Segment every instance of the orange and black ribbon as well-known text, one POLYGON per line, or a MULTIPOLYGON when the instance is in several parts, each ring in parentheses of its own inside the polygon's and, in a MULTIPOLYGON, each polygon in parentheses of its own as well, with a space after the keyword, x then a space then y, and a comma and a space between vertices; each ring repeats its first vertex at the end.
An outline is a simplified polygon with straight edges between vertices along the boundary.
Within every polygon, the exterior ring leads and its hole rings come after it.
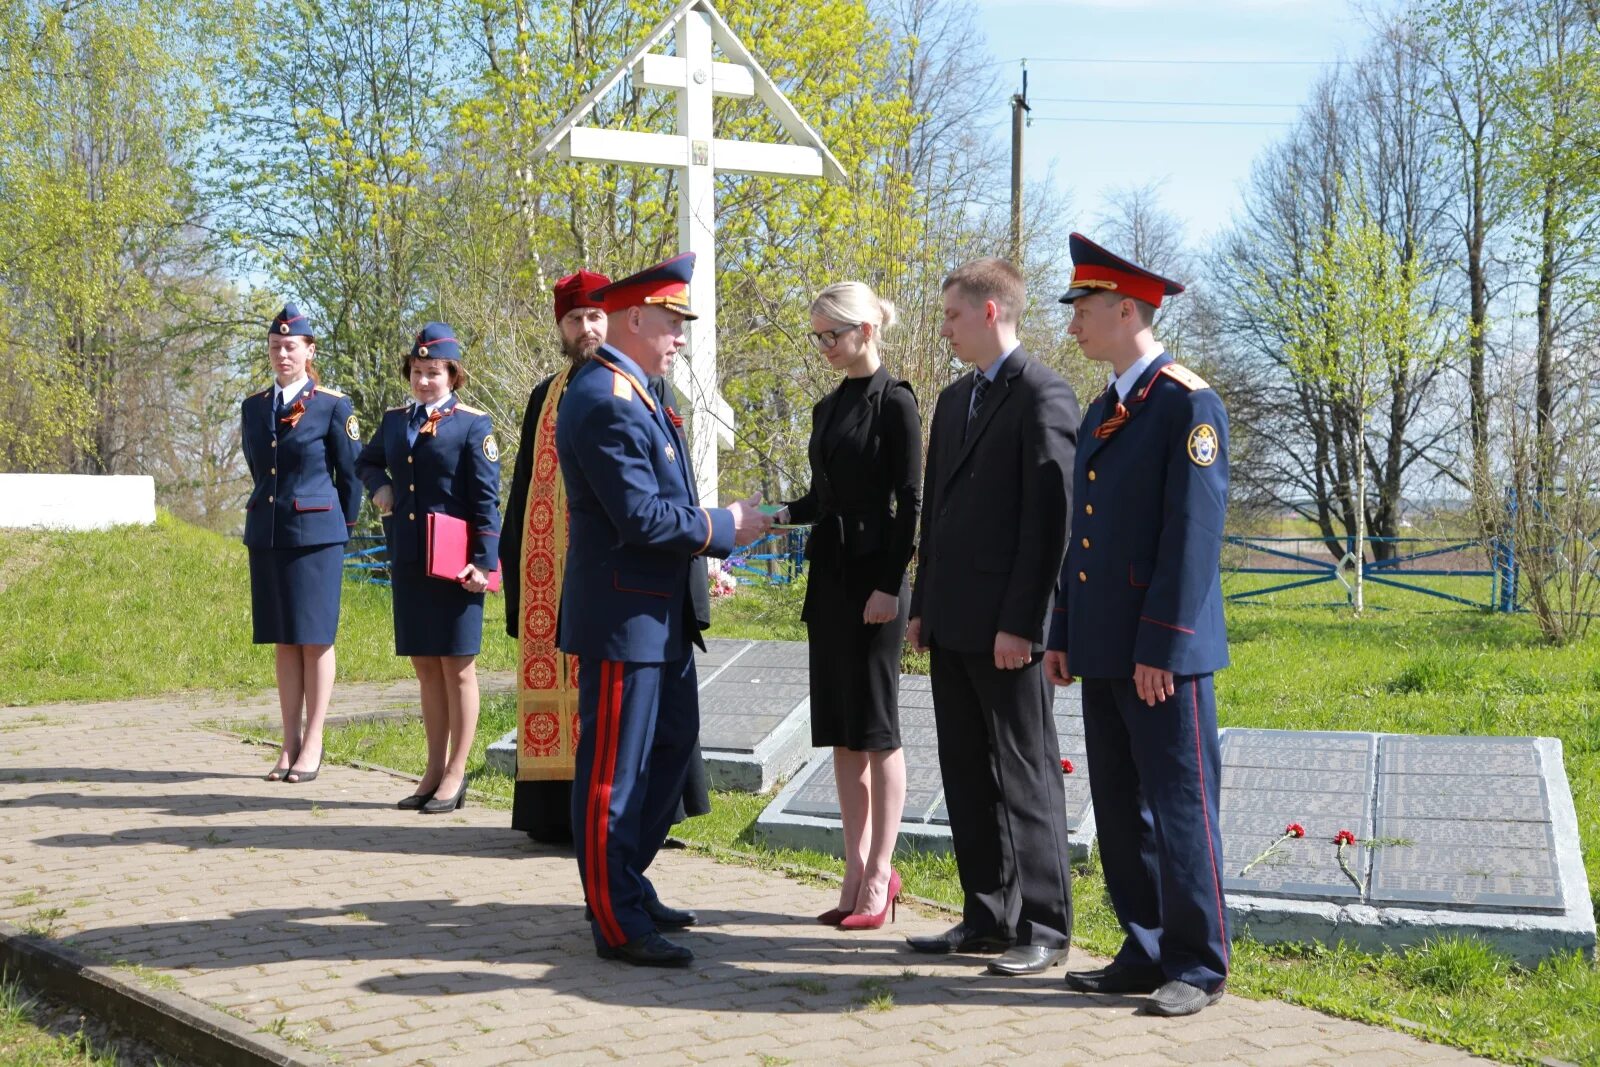
POLYGON ((453 413, 453 408, 448 412, 435 409, 429 413, 425 422, 418 428, 418 435, 436 435, 438 422, 447 415, 453 413))
POLYGON ((279 418, 279 423, 294 428, 303 416, 306 410, 304 399, 296 401, 284 416, 279 418))
POLYGON ((670 421, 675 428, 681 430, 684 424, 684 419, 670 406, 666 406, 666 412, 670 421))
MULTIPOLYGON (((1113 436, 1129 419, 1131 414, 1121 401, 1117 400, 1112 414, 1104 420, 1094 431, 1094 436, 1100 440, 1106 440, 1113 436)), ((1114 393, 1108 392, 1108 401, 1114 393)))

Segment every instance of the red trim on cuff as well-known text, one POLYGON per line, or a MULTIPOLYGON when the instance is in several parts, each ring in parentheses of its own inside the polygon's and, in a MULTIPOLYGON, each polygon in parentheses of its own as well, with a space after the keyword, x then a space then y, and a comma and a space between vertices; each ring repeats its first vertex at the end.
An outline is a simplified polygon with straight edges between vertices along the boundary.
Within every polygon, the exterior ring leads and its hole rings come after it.
POLYGON ((1186 634, 1195 635, 1196 631, 1173 624, 1154 619, 1147 616, 1140 616, 1141 621, 1146 622, 1186 634))

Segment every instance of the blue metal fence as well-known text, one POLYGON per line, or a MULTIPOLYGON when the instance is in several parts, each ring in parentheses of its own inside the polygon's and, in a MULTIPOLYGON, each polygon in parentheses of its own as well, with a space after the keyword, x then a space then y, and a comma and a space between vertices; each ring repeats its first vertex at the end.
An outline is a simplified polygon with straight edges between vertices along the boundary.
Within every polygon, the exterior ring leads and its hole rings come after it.
MULTIPOLYGON (((1389 558, 1364 560, 1363 573, 1367 581, 1474 607, 1502 611, 1516 610, 1516 563, 1509 545, 1494 543, 1486 561, 1480 541, 1410 537, 1370 537, 1368 543, 1395 546, 1389 558), (1433 577, 1472 578, 1488 579, 1486 598, 1477 600, 1421 584, 1415 580, 1433 577)), ((1224 571, 1231 574, 1293 576, 1291 580, 1228 594, 1229 601, 1244 601, 1276 593, 1328 583, 1338 583, 1350 596, 1349 585, 1341 573, 1354 564, 1354 538, 1344 539, 1346 553, 1343 561, 1332 561, 1326 550, 1327 539, 1304 537, 1255 537, 1229 534, 1224 543, 1244 553, 1243 564, 1224 564, 1224 571), (1255 563, 1256 556, 1267 556, 1266 562, 1255 563), (1299 551, 1285 546, 1312 546, 1299 551)))

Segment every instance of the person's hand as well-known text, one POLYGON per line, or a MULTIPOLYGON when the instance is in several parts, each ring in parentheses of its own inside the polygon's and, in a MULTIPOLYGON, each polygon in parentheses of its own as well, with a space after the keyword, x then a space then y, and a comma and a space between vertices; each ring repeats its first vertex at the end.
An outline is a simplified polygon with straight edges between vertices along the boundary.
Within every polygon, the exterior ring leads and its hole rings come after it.
POLYGON ((746 500, 734 502, 727 506, 734 520, 734 540, 736 546, 748 545, 763 536, 771 527, 772 518, 759 510, 761 495, 759 491, 746 500))
POLYGON ((483 572, 476 566, 470 563, 455 577, 469 593, 481 593, 487 589, 488 581, 483 572))
POLYGON ((1133 678, 1138 698, 1153 707, 1173 696, 1175 692, 1173 672, 1136 663, 1133 678))
POLYGON ((1069 671, 1067 655, 1066 651, 1048 650, 1044 653, 1043 664, 1046 679, 1054 685, 1063 687, 1070 686, 1075 680, 1069 671))
POLYGON ((886 623, 895 619, 898 613, 898 597, 879 590, 874 590, 867 600, 863 614, 863 623, 872 624, 886 623))
POLYGON ((1028 639, 1001 631, 997 633, 994 644, 994 663, 997 668, 1005 670, 1020 669, 1032 662, 1032 652, 1031 643, 1028 639))
POLYGON ((916 652, 924 653, 928 651, 927 646, 922 643, 921 636, 920 617, 914 617, 909 620, 904 641, 916 652))
POLYGON ((373 503, 382 516, 387 516, 393 513, 394 495, 391 486, 385 485, 373 493, 371 497, 373 503))

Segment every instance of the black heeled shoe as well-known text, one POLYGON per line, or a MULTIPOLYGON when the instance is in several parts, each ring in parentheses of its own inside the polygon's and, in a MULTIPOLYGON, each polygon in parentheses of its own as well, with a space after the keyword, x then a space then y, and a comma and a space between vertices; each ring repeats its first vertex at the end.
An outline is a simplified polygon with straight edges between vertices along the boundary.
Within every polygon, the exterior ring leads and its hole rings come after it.
POLYGON ((422 804, 418 811, 424 814, 435 814, 448 813, 464 807, 467 789, 464 781, 456 796, 441 799, 436 796, 432 797, 422 804))
POLYGON ((292 768, 286 772, 283 781, 288 784, 304 784, 315 780, 320 772, 321 763, 320 759, 317 767, 309 770, 296 770, 292 768))
POLYGON ((435 797, 435 791, 431 790, 425 793, 410 795, 397 802, 396 807, 401 810, 420 810, 435 797))

